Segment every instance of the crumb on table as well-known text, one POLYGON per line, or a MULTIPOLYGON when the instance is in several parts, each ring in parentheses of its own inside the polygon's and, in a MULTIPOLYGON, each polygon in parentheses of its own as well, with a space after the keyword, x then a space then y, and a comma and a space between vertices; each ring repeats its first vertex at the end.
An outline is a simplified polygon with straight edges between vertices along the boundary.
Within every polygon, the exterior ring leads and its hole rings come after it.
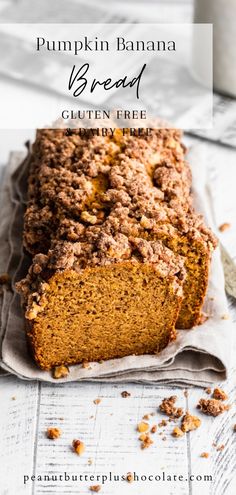
POLYGON ((73 440, 73 443, 72 444, 74 452, 80 456, 81 455, 85 452, 85 444, 81 441, 77 439, 78 440, 73 440))
POLYGON ((202 452, 200 455, 200 457, 204 458, 208 458, 209 457, 209 453, 207 452, 202 452))
POLYGON ((224 450, 225 446, 226 445, 222 444, 218 446, 216 446, 216 451, 220 451, 220 452, 224 450))
POLYGON ((219 227, 219 231, 222 232, 226 231, 227 230, 231 227, 231 224, 227 222, 222 223, 219 227))
POLYGON ((157 425, 153 425, 150 430, 150 431, 152 434, 156 433, 157 429, 157 425))
POLYGON ((230 319, 229 318, 229 314, 223 314, 221 317, 221 319, 226 320, 230 319))
POLYGON ((215 417, 230 409, 230 406, 228 405, 223 404, 220 400, 214 399, 200 399, 198 404, 197 406, 204 414, 209 415, 215 417))
POLYGON ((132 394, 127 391, 122 391, 121 394, 122 397, 125 398, 132 396, 130 395, 132 394))
POLYGON ((141 433, 146 432, 149 430, 149 424, 143 421, 141 422, 137 425, 137 431, 141 433))
POLYGON ((146 434, 144 439, 141 444, 141 448, 142 450, 145 449, 149 448, 154 442, 153 441, 150 437, 149 434, 146 434))
POLYGON ((195 430, 201 425, 201 420, 196 416, 192 415, 188 412, 185 412, 187 413, 183 416, 181 425, 181 429, 183 432, 187 432, 195 430))
POLYGON ((126 478, 127 482, 129 482, 130 483, 134 481, 134 477, 132 473, 130 472, 128 472, 126 478))
POLYGON ((47 430, 46 434, 48 439, 52 439, 53 440, 59 438, 61 435, 61 430, 59 428, 55 427, 49 427, 47 430))
POLYGON ((64 365, 62 365, 54 367, 53 372, 53 378, 57 379, 64 378, 69 375, 69 369, 68 367, 64 365))

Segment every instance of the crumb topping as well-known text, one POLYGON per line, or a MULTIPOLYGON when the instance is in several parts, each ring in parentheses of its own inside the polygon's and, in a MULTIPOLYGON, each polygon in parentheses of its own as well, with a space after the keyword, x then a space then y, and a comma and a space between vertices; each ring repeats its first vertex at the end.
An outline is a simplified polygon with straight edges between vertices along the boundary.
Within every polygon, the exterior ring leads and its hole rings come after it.
POLYGON ((204 414, 216 417, 224 412, 229 410, 230 406, 222 403, 221 400, 213 399, 200 399, 197 407, 201 410, 204 414))
POLYGON ((125 398, 132 396, 130 395, 132 394, 127 391, 122 391, 121 394, 122 397, 125 398))
POLYGON ((47 438, 55 440, 53 439, 55 439, 59 438, 61 435, 61 430, 59 428, 53 427, 49 427, 51 428, 48 428, 46 433, 47 437, 47 438))
POLYGON ((177 425, 173 430, 172 432, 172 436, 177 437, 175 438, 181 437, 185 434, 184 433, 177 425))
POLYGON ((165 414, 171 418, 178 418, 182 416, 183 414, 183 409, 181 408, 177 408, 175 405, 177 398, 177 396, 171 396, 171 397, 163 399, 163 400, 159 407, 160 411, 165 414))
POLYGON ((89 488, 91 492, 99 492, 101 489, 101 485, 91 485, 93 486, 89 486, 91 487, 89 488))
POLYGON ((183 416, 181 424, 181 429, 183 432, 187 432, 195 430, 200 427, 201 423, 201 420, 196 416, 192 415, 188 412, 185 412, 187 413, 183 416))
POLYGON ((58 379, 67 377, 69 373, 69 369, 68 367, 64 365, 59 365, 61 366, 56 366, 53 370, 53 378, 58 379))
POLYGON ((213 392, 212 397, 215 399, 224 401, 228 399, 228 397, 226 393, 221 389, 219 388, 215 388, 213 392))
POLYGON ((141 444, 141 449, 143 450, 148 448, 154 443, 152 439, 150 438, 149 434, 145 434, 145 435, 141 444))
POLYGON ((230 223, 226 222, 222 224, 219 226, 219 231, 222 232, 226 231, 227 230, 231 227, 230 223))
POLYGON ((137 426, 137 431, 141 433, 146 432, 149 430, 149 424, 143 421, 144 422, 140 422, 137 426))
POLYGON ((126 478, 127 482, 129 482, 130 483, 134 481, 134 477, 132 473, 130 472, 128 472, 126 478))
POLYGON ((77 439, 78 440, 73 440, 72 446, 75 453, 80 456, 85 452, 85 444, 81 441, 77 439))
POLYGON ((190 169, 184 158, 186 148, 180 143, 181 133, 174 129, 155 129, 150 137, 145 135, 134 138, 117 129, 113 137, 92 136, 81 136, 76 129, 68 135, 65 129, 46 129, 38 131, 31 158, 28 193, 28 205, 25 215, 24 246, 34 257, 28 276, 16 286, 33 313, 26 315, 33 320, 43 306, 34 301, 32 294, 43 294, 42 280, 46 281, 52 272, 70 269, 81 271, 88 266, 98 266, 125 261, 151 263, 163 277, 174 276, 182 280, 185 276, 183 257, 173 253, 162 241, 166 238, 173 238, 178 234, 202 241, 211 251, 217 242, 210 230, 204 225, 203 218, 193 212, 191 193, 191 176, 190 169))
POLYGON ((204 458, 208 458, 209 457, 209 453, 205 452, 202 452, 200 455, 200 457, 204 458))

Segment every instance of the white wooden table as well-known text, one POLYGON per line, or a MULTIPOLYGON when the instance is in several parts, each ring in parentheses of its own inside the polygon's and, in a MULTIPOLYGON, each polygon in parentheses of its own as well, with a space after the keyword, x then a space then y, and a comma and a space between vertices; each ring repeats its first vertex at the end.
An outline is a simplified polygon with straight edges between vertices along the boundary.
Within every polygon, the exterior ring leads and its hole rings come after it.
MULTIPOLYGON (((233 495, 236 491, 236 435, 233 431, 233 426, 236 422, 236 366, 227 381, 221 385, 229 395, 232 406, 230 411, 217 418, 206 417, 197 412, 196 405, 200 397, 207 396, 201 389, 188 389, 188 394, 174 387, 157 387, 132 384, 126 385, 83 384, 53 385, 21 381, 11 376, 0 378, 0 495, 88 494, 90 485, 102 485, 100 494, 115 495, 121 494, 148 495, 166 494, 172 495, 233 495), (158 424, 164 418, 157 410, 162 399, 174 394, 178 396, 179 405, 202 418, 202 427, 178 439, 171 437, 172 423, 158 430, 153 436, 154 443, 149 449, 141 450, 136 427, 144 414, 154 413, 149 424, 158 424), (151 475, 170 476, 171 480, 151 482, 143 481, 128 483, 124 481, 108 481, 103 485, 100 480, 79 480, 79 475, 110 476, 124 475, 133 470, 139 477, 151 475), (77 437, 86 444, 85 454, 80 457, 72 453, 71 444, 77 437), (61 427, 62 435, 56 442, 46 438, 45 431, 50 426, 61 427), (120 393, 126 389, 132 396, 123 399, 120 393), (209 452, 209 458, 199 457, 202 452, 209 452), (40 476, 48 476, 48 480, 36 480, 40 476), (62 476, 63 480, 54 482, 53 478, 62 476), (71 480, 72 475, 78 476, 78 482, 71 480), (92 402, 97 398, 101 398, 99 405, 92 402), (221 445, 225 445, 223 451, 216 449, 221 445), (36 481, 30 480, 33 475, 36 481)), ((236 152, 208 143, 209 150, 214 154, 223 156, 218 164, 219 182, 223 195, 214 202, 215 223, 231 222, 231 228, 220 237, 236 263, 236 197, 235 193, 236 175, 236 152), (230 152, 230 165, 227 158, 230 152)), ((9 150, 21 148, 24 141, 33 136, 33 131, 0 131, 0 164, 4 164, 9 150)), ((231 298, 229 302, 231 315, 236 325, 236 303, 231 298)))

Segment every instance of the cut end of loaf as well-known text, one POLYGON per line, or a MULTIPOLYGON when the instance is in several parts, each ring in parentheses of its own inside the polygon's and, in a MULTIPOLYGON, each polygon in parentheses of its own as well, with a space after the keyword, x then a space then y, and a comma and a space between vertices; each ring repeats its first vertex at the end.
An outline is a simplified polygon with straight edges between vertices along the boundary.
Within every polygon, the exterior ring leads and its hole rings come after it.
POLYGON ((159 352, 175 337, 175 324, 182 300, 182 282, 176 274, 162 278, 151 264, 125 262, 118 264, 111 265, 108 271, 105 267, 95 267, 86 269, 80 272, 69 270, 62 273, 57 273, 48 280, 45 290, 38 305, 38 312, 35 304, 33 314, 28 311, 28 330, 27 335, 34 358, 39 366, 43 369, 49 369, 59 364, 73 364, 85 361, 96 361, 126 356, 132 354, 151 354, 159 352))

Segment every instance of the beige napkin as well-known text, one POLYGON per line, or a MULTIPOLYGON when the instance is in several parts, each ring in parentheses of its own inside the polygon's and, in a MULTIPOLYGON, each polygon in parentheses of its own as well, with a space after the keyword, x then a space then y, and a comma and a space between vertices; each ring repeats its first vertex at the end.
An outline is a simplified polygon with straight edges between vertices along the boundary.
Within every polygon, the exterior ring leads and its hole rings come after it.
MULTIPOLYGON (((200 326, 189 330, 178 330, 178 339, 157 355, 129 356, 124 358, 111 360, 101 363, 91 363, 89 368, 83 368, 79 365, 71 366, 68 377, 57 381, 62 382, 74 381, 135 382, 155 384, 166 384, 208 386, 211 382, 223 380, 227 377, 230 367, 230 356, 232 336, 232 323, 224 317, 228 314, 227 303, 224 288, 224 277, 220 257, 219 248, 213 254, 209 287, 204 309, 205 313, 210 316, 208 320, 200 326)), ((12 283, 11 289, 5 287, 1 301, 1 332, 0 336, 1 348, 0 363, 2 369, 1 373, 12 373, 23 379, 31 380, 35 379, 51 382, 55 382, 50 372, 42 371, 35 365, 27 351, 24 329, 24 321, 20 305, 19 297, 14 290, 14 282, 24 276, 30 260, 23 254, 21 241, 23 212, 26 199, 27 158, 19 168, 20 163, 23 158, 22 153, 12 153, 6 172, 3 190, 1 196, 0 245, 0 273, 8 272, 11 277, 12 283)), ((189 158, 192 165, 194 190, 194 197, 198 211, 203 213, 208 224, 212 224, 210 211, 208 206, 206 190, 206 183, 204 158, 196 147, 189 158)))

